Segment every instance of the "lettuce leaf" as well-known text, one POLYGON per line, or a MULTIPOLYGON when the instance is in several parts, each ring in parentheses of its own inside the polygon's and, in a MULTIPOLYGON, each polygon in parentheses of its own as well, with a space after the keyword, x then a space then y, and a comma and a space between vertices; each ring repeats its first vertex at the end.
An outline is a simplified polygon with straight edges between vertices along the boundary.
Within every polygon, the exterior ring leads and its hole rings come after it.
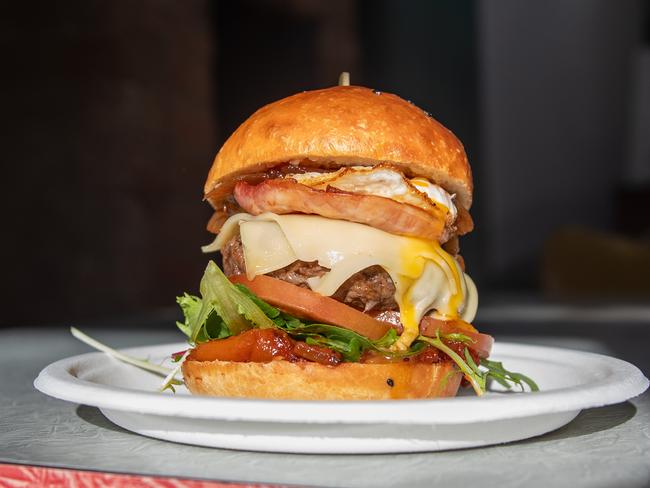
POLYGON ((207 266, 200 284, 201 298, 187 294, 177 298, 177 302, 180 306, 184 316, 184 322, 177 322, 177 327, 188 337, 189 344, 194 344, 212 339, 223 338, 233 334, 238 334, 253 327, 268 328, 276 326, 272 320, 246 295, 240 292, 227 278, 214 262, 210 261, 207 266))
POLYGON ((184 292, 183 296, 177 297, 176 300, 182 311, 184 316, 184 322, 177 321, 176 324, 180 331, 189 337, 192 335, 191 328, 193 323, 195 323, 202 305, 201 299, 198 297, 190 295, 184 292))
MULTIPOLYGON (((193 327, 197 326, 198 317, 202 307, 202 302, 201 298, 186 293, 182 296, 177 298, 177 302, 181 308, 185 318, 184 322, 176 322, 177 327, 190 339, 192 336, 193 327)), ((201 326, 196 338, 196 343, 204 342, 213 339, 218 339, 227 337, 231 335, 230 331, 221 317, 214 311, 207 316, 204 324, 201 326)))
POLYGON ((524 384, 528 386, 529 390, 534 392, 539 391, 539 387, 532 379, 521 373, 513 372, 506 370, 501 362, 493 361, 486 359, 481 359, 480 365, 487 369, 487 379, 492 379, 508 389, 515 385, 519 387, 521 391, 525 391, 524 384))
POLYGON ((395 331, 391 329, 386 336, 378 341, 373 341, 361 335, 347 329, 335 326, 324 324, 307 324, 297 321, 300 323, 292 323, 284 329, 294 338, 303 340, 308 344, 328 347, 340 353, 344 361, 357 362, 366 350, 375 350, 388 353, 388 351, 384 351, 377 344, 383 342, 392 344, 397 338, 395 331))

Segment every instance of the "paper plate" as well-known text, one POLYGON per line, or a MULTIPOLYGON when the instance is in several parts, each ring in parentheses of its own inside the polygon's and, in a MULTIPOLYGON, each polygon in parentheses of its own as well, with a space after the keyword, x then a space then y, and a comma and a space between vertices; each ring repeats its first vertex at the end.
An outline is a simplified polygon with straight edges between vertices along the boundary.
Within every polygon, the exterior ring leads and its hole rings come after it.
MULTIPOLYGON (((534 393, 518 393, 501 390, 492 391, 480 398, 468 391, 455 398, 426 400, 364 401, 300 401, 244 399, 191 396, 183 386, 175 394, 155 392, 162 380, 157 376, 120 362, 102 353, 90 353, 61 360, 46 367, 35 381, 35 387, 43 393, 64 400, 98 407, 109 420, 126 429, 146 436, 182 443, 231 449, 302 453, 384 453, 430 451, 474 447, 508 442, 536 436, 556 429, 570 422, 582 409, 618 403, 638 395, 648 387, 648 379, 634 366, 621 360, 597 354, 547 347, 496 343, 490 359, 504 362, 508 369, 526 374, 537 382, 541 391, 534 393)), ((126 354, 165 364, 171 353, 186 348, 186 343, 125 349, 126 354)))

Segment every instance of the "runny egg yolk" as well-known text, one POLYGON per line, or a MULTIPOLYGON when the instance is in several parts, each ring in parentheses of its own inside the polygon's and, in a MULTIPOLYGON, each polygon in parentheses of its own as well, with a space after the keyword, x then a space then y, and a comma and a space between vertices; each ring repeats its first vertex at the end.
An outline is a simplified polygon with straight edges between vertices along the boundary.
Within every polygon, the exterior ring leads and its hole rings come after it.
POLYGON ((445 307, 440 307, 437 311, 439 315, 449 319, 457 319, 464 297, 459 269, 454 259, 440 247, 438 243, 410 237, 400 249, 401 274, 396 281, 396 298, 400 311, 400 320, 403 326, 403 331, 399 339, 393 347, 398 350, 406 350, 419 334, 419 323, 422 317, 418 313, 416 305, 416 298, 413 293, 416 279, 410 277, 422 277, 427 263, 433 263, 445 272, 450 291, 450 295, 445 307))
POLYGON ((440 187, 421 177, 417 177, 409 180, 409 183, 415 187, 419 191, 425 194, 439 206, 445 209, 452 217, 455 221, 457 214, 457 210, 452 198, 455 198, 440 187))

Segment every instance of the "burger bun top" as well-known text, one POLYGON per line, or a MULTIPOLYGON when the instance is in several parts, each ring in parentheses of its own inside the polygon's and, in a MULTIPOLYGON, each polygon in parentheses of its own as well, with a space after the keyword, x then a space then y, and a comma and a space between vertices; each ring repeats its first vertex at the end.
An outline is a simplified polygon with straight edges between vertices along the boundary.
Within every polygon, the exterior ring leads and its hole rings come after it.
POLYGON ((473 186, 471 170, 462 144, 452 133, 428 114, 411 103, 395 95, 357 86, 337 86, 332 88, 303 92, 261 107, 234 132, 219 151, 209 172, 204 188, 206 195, 220 185, 229 184, 242 175, 261 172, 282 163, 300 164, 322 168, 336 168, 344 166, 371 166, 381 163, 393 165, 410 177, 425 177, 456 196, 456 202, 468 210, 471 206, 473 186))

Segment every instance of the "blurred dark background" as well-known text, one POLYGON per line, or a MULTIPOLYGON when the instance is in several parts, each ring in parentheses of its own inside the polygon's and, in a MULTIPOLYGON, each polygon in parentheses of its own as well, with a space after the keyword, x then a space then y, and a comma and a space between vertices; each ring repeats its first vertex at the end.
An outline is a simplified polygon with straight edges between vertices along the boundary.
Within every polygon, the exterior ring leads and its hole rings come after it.
POLYGON ((0 247, 4 259, 0 294, 4 306, 0 325, 63 323, 163 310, 184 290, 195 292, 207 259, 198 248, 212 239, 204 229, 211 209, 201 201, 203 180, 222 141, 259 106, 299 91, 335 85, 340 71, 351 71, 352 83, 400 94, 433 114, 464 142, 475 174, 474 233, 461 242, 463 256, 484 297, 521 296, 564 302, 650 303, 650 8, 640 0, 557 0, 542 2, 277 0, 222 2, 167 0, 71 0, 64 2, 3 2, 0 18, 3 185, 0 199, 4 227, 0 247))

